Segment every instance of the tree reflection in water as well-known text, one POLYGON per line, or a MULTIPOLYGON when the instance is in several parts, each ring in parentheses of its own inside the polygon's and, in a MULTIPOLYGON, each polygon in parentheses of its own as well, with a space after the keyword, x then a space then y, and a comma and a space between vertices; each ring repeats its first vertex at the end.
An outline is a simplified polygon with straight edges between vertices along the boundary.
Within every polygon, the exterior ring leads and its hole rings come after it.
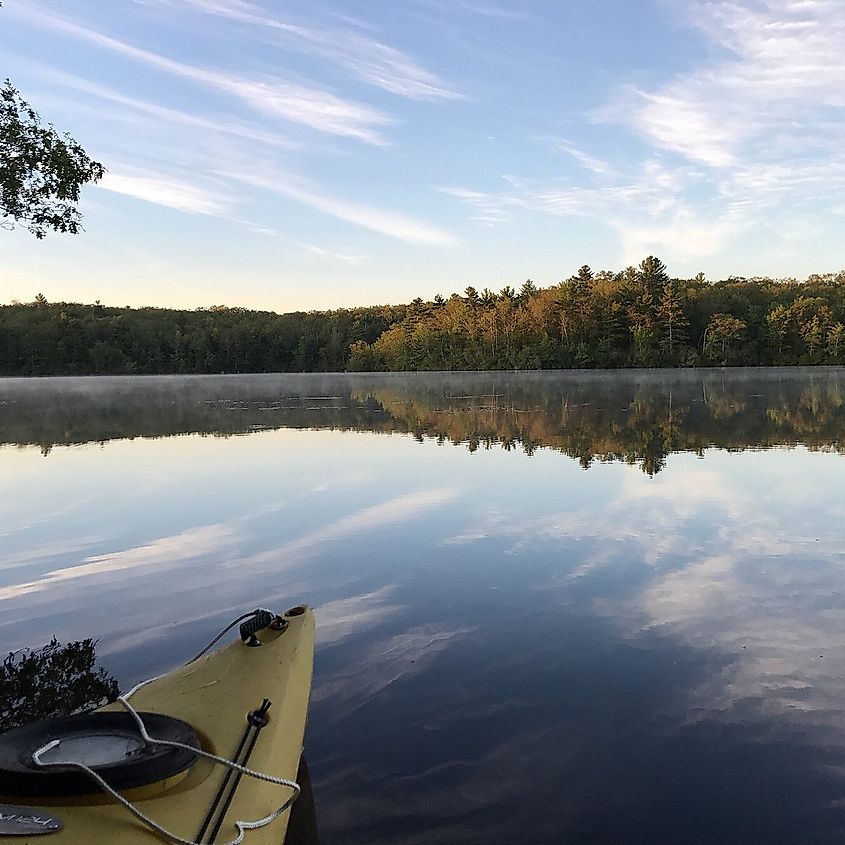
POLYGON ((828 367, 748 370, 719 370, 369 374, 305 374, 205 377, 134 377, 10 380, 0 384, 0 444, 38 445, 46 457, 53 446, 139 437, 163 437, 189 433, 229 436, 285 428, 407 434, 462 446, 472 451, 498 445, 532 454, 539 448, 551 449, 577 459, 585 469, 597 461, 619 461, 639 466, 650 476, 661 471, 669 454, 686 451, 700 454, 709 447, 737 450, 803 445, 809 449, 845 451, 840 433, 845 429, 845 369, 828 367))
POLYGON ((119 692, 117 681, 104 668, 96 666, 96 640, 88 639, 62 644, 54 637, 49 643, 39 648, 21 650, 9 653, 0 666, 0 733, 15 727, 39 720, 79 712, 115 699, 119 692))
MULTIPOLYGON (((116 699, 119 689, 117 681, 102 667, 96 666, 96 640, 90 638, 62 645, 54 636, 49 643, 39 648, 10 652, 0 666, 0 733, 39 720, 68 715, 93 708, 116 699)), ((294 845, 318 845, 318 836, 315 805, 307 763, 303 755, 300 762, 297 780, 303 790, 291 813, 287 841, 294 845)))

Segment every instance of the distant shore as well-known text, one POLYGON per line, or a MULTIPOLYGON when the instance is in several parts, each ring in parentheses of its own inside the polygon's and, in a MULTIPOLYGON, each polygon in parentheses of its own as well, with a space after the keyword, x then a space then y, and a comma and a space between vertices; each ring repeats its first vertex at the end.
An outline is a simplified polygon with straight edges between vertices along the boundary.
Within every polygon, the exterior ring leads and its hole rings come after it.
POLYGON ((594 273, 586 266, 557 286, 538 288, 528 279, 518 290, 507 286, 497 293, 467 287, 463 293, 405 304, 282 314, 221 306, 192 310, 117 307, 48 301, 40 294, 34 302, 0 306, 0 376, 261 373, 265 372, 412 371, 488 371, 524 370, 845 365, 845 273, 811 276, 806 281, 734 278, 710 283, 700 274, 689 280, 670 278, 660 260, 650 256, 636 268, 594 273))

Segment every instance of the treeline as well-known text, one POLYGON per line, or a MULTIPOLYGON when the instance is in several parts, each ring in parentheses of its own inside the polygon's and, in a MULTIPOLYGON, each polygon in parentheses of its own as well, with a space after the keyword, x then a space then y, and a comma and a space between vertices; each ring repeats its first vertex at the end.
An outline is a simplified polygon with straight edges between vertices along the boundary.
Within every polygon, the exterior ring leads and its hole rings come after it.
POLYGON ((109 374, 182 374, 333 371, 346 370, 350 347, 356 343, 372 343, 406 314, 403 307, 379 307, 282 314, 219 306, 194 311, 154 308, 120 308, 70 303, 50 303, 40 294, 33 303, 0 306, 0 374, 10 376, 109 374))
POLYGON ((664 264, 653 256, 621 272, 593 272, 587 265, 558 285, 540 289, 529 279, 517 290, 507 285, 499 293, 467 287, 464 293, 401 305, 286 314, 220 307, 190 311, 150 308, 135 309, 48 302, 40 294, 34 303, 0 306, 0 373, 5 375, 353 371, 480 370, 520 369, 845 364, 845 273, 810 276, 806 281, 734 278, 711 283, 701 275, 688 280, 670 278, 664 264))
POLYGON ((374 344, 356 343, 351 350, 349 370, 444 370, 710 366, 719 365, 845 364, 845 273, 810 276, 806 281, 734 278, 709 284, 702 274, 690 280, 671 279, 661 261, 652 256, 620 273, 605 271, 595 273, 587 266, 557 286, 539 290, 529 279, 517 291, 508 286, 498 293, 468 287, 463 294, 426 303, 417 299, 409 305, 405 319, 385 331, 374 344))

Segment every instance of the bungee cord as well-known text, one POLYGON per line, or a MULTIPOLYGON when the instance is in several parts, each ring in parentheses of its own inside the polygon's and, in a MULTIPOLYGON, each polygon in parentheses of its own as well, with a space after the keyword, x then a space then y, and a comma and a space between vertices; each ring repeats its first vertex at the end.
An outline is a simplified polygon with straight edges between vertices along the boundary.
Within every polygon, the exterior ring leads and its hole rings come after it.
MULTIPOLYGON (((150 735, 140 714, 128 701, 141 688, 163 677, 165 673, 140 681, 126 693, 118 696, 117 700, 128 712, 135 722, 143 740, 149 744, 186 750, 248 777, 291 789, 292 793, 281 805, 264 817, 254 820, 236 820, 234 824, 238 831, 237 836, 220 845, 242 845, 246 831, 264 827, 284 813, 293 803, 301 792, 298 782, 254 770, 228 759, 181 742, 158 739, 150 735)), ((94 769, 83 763, 72 760, 57 760, 45 761, 41 758, 47 752, 61 745, 61 739, 55 739, 32 752, 32 759, 38 767, 73 767, 82 771, 98 784, 100 788, 129 811, 138 820, 160 836, 177 845, 204 845, 194 839, 186 839, 166 829, 107 783, 94 769)), ((258 610, 240 616, 223 629, 207 646, 187 663, 192 663, 206 652, 228 631, 241 621, 267 612, 258 610)))

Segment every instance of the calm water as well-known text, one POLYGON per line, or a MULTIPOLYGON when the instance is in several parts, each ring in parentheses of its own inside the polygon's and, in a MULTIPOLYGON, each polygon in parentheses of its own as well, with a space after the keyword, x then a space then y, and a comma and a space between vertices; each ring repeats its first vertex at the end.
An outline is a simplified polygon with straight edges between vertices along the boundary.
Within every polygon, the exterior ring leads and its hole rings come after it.
POLYGON ((124 685, 188 659, 229 617, 259 604, 280 609, 303 600, 316 607, 319 637, 307 747, 324 843, 840 843, 845 835, 845 369, 728 372, 166 378, 0 381, 0 651, 96 636, 99 662, 124 685))

